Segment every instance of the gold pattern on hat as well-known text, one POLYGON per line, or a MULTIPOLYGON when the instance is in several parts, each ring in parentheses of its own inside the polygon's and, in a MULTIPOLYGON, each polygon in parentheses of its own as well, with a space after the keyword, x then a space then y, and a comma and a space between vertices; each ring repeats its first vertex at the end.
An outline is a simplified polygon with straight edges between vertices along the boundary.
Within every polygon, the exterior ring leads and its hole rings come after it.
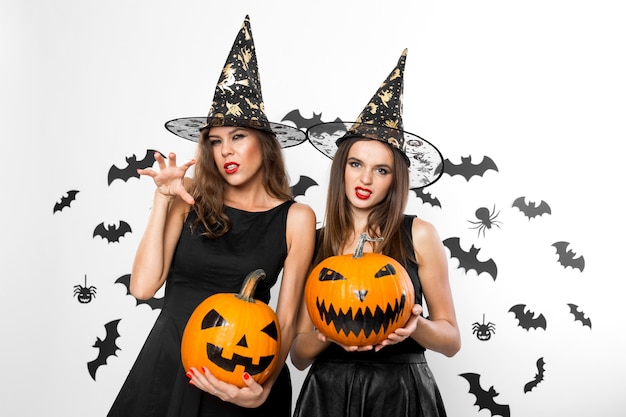
POLYGON ((233 43, 216 85, 212 102, 206 117, 186 117, 169 120, 165 125, 168 130, 178 136, 195 142, 199 142, 201 130, 215 126, 231 126, 248 127, 269 132, 275 135, 281 148, 296 146, 306 141, 306 134, 299 128, 269 121, 265 111, 265 106, 263 101, 255 48, 248 15, 247 14, 233 43))

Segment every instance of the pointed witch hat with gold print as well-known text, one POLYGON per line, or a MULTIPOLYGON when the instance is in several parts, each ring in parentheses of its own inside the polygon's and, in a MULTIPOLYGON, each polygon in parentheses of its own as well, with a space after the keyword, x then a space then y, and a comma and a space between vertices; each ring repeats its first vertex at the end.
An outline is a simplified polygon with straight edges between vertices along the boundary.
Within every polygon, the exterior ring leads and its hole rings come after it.
POLYGON ((274 133, 282 148, 298 145, 306 140, 306 136, 304 132, 296 128, 279 123, 269 122, 265 110, 254 43, 251 30, 249 16, 246 16, 239 32, 234 42, 215 89, 213 100, 207 117, 187 117, 170 120, 164 125, 168 130, 176 135, 189 140, 197 142, 202 129, 220 126, 240 126, 274 133))
POLYGON ((397 64, 379 88, 358 117, 356 122, 334 122, 317 124, 310 127, 307 131, 308 137, 313 146, 329 158, 333 158, 339 145, 348 138, 361 137, 378 140, 386 143, 401 153, 408 164, 409 170, 410 185, 412 189, 425 187, 437 181, 443 173, 443 157, 436 147, 421 137, 403 130, 402 114, 403 92, 403 78, 407 52, 406 48, 399 59, 397 64))

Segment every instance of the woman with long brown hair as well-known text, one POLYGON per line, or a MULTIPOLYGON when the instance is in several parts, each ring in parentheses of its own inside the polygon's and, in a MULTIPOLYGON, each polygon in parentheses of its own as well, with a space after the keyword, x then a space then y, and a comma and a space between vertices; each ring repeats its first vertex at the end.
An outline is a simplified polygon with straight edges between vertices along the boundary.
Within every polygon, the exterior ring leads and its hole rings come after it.
POLYGON ((153 178, 156 186, 152 208, 145 232, 138 247, 131 275, 130 291, 139 299, 149 299, 165 284, 164 303, 160 314, 108 415, 115 416, 191 417, 213 415, 244 416, 291 416, 291 381, 285 361, 295 332, 295 321, 307 272, 314 250, 315 216, 310 207, 295 202, 292 196, 280 148, 300 144, 306 139, 304 133, 294 128, 269 122, 265 114, 249 20, 247 16, 234 44, 215 91, 214 99, 207 118, 183 118, 170 121, 165 125, 172 133, 198 142, 196 158, 178 166, 174 152, 166 158, 156 153, 159 170, 145 169, 137 172, 153 178), (181 342, 186 323, 196 307, 206 298, 217 293, 239 293, 247 274, 261 268, 267 276, 257 284, 254 298, 269 303, 271 289, 282 275, 276 309, 281 338, 281 346, 276 369, 263 384, 258 384, 247 371, 242 374, 243 388, 221 381, 207 369, 184 369, 181 360, 181 342), (194 177, 184 176, 193 165, 194 177))
MULTIPOLYGON (((319 232, 314 266, 331 256, 354 253, 362 234, 370 237, 365 244, 364 251, 384 254, 393 258, 405 267, 413 283, 415 298, 408 322, 375 345, 348 346, 332 341, 314 328, 305 305, 301 306, 298 322, 298 333, 291 349, 291 361, 300 371, 310 366, 296 405, 295 417, 345 417, 446 416, 445 409, 440 393, 424 356, 426 348, 452 357, 460 349, 460 338, 448 276, 446 254, 435 227, 427 221, 404 213, 410 188, 424 187, 436 181, 442 173, 442 156, 435 147, 418 136, 402 130, 402 85, 406 50, 394 69, 350 128, 314 126, 309 129, 309 138, 314 146, 332 159, 324 226, 319 232), (427 306, 428 318, 422 314, 424 300, 427 306), (336 131, 335 137, 326 134, 330 131, 336 131)), ((370 296, 364 291, 357 291, 359 297, 370 296)))

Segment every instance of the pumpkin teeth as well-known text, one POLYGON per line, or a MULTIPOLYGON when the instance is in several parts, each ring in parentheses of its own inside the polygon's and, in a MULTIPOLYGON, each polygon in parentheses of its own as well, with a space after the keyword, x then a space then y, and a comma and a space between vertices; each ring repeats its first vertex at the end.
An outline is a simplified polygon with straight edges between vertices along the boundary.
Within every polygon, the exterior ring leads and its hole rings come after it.
POLYGON ((207 342, 207 358, 221 368, 229 372, 233 372, 237 365, 244 367, 245 371, 246 372, 251 375, 256 375, 265 371, 274 359, 275 355, 265 356, 261 356, 259 360, 259 364, 252 364, 252 358, 243 356, 238 354, 233 354, 232 359, 227 359, 222 354, 223 348, 207 342))
POLYGON ((321 320, 328 325, 333 324, 337 333, 343 332, 347 337, 351 333, 358 337, 360 331, 364 333, 365 337, 369 337, 372 333, 377 334, 382 330, 386 332, 388 327, 399 319, 406 303, 406 295, 402 294, 401 299, 396 301, 393 307, 388 303, 384 311, 378 306, 373 314, 368 306, 364 311, 360 308, 356 309, 355 315, 351 306, 345 313, 341 309, 338 313, 332 304, 328 309, 323 300, 316 299, 316 304, 321 320))

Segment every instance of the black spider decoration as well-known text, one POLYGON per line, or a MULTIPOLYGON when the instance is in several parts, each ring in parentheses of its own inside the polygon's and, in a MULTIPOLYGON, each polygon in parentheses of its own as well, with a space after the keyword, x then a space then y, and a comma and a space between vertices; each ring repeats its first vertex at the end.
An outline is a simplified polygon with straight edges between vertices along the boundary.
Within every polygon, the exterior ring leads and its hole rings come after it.
POLYGON ((81 303, 88 303, 92 301, 92 298, 95 298, 96 291, 96 287, 92 286, 87 287, 87 279, 85 274, 85 286, 77 285, 74 286, 74 296, 77 296, 78 301, 81 303))
POLYGON ((493 332, 495 335, 495 324, 490 322, 485 325, 485 316, 483 313, 483 323, 481 324, 476 321, 473 325, 473 334, 476 334, 477 339, 482 341, 486 341, 490 339, 493 332))
POLYGON ((492 211, 489 211, 487 207, 482 207, 478 208, 475 212, 476 218, 480 220, 476 222, 467 220, 468 222, 477 226, 475 227, 469 227, 472 229, 478 229, 478 237, 482 231, 484 238, 485 234, 485 230, 490 229, 494 226, 500 228, 499 224, 502 222, 495 220, 501 211, 495 212, 495 204, 492 211))

